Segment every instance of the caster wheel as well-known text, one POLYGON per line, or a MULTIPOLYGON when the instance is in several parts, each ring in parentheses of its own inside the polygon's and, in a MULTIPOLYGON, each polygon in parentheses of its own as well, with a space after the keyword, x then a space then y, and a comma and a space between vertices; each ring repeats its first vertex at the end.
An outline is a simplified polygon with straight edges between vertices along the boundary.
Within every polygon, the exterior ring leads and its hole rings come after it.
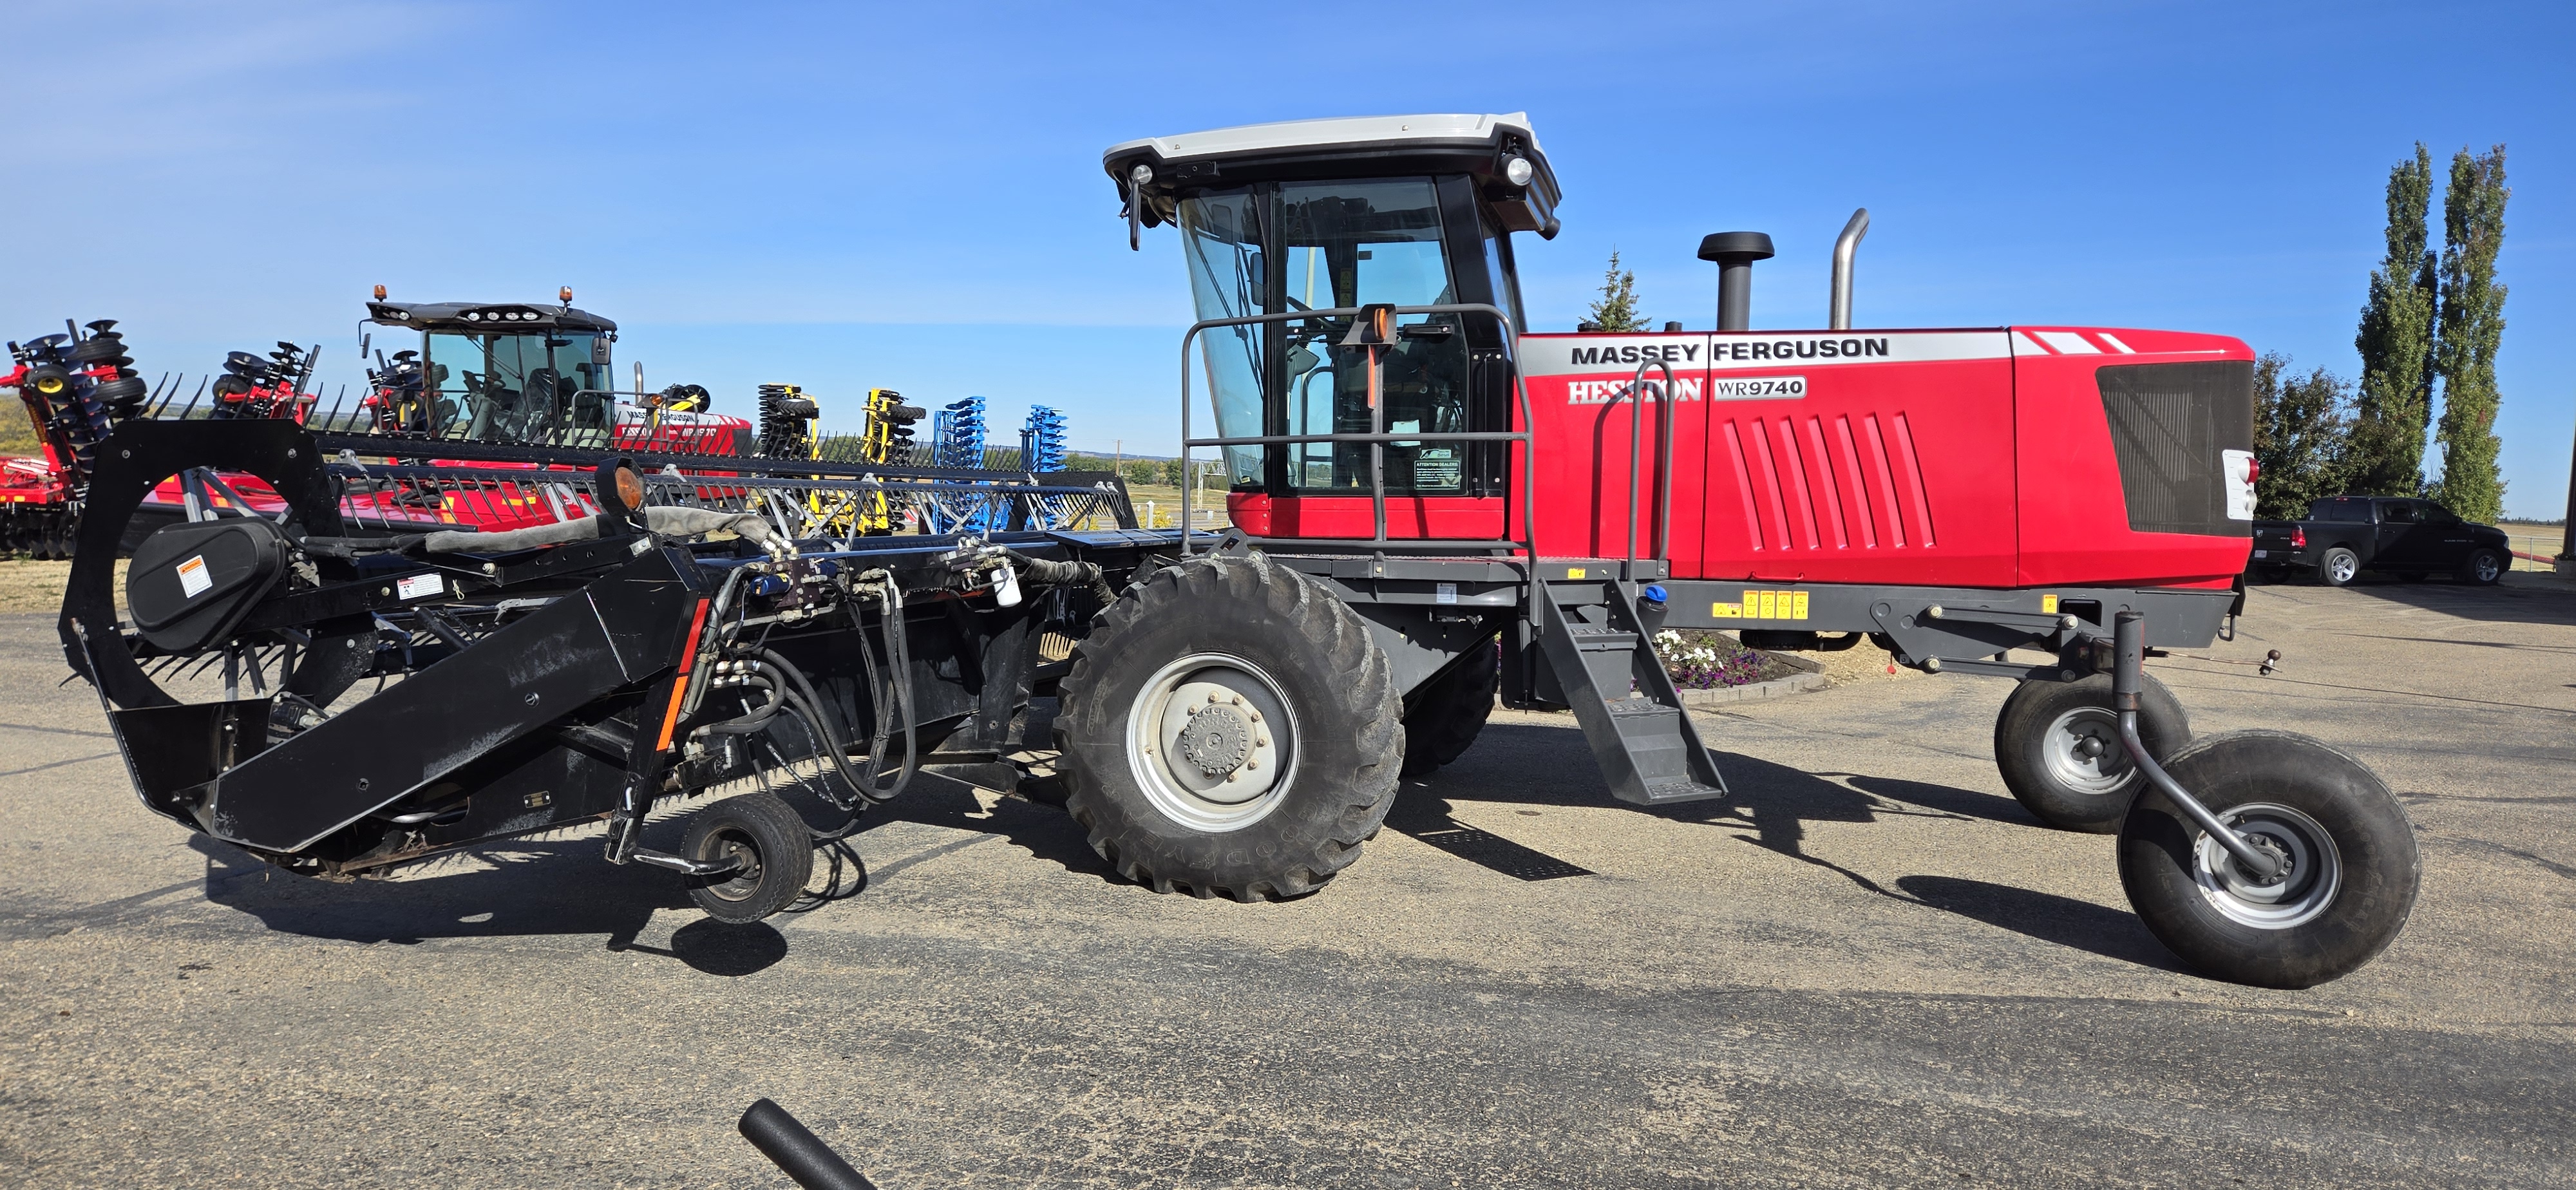
POLYGON ((739 865, 729 873, 689 879, 690 898, 714 919, 736 924, 758 921, 781 910, 801 895, 811 875, 814 842, 801 816, 775 794, 764 791, 740 795, 709 805, 694 815, 680 854, 704 862, 732 859, 739 865))
POLYGON ((2405 925, 2417 896, 2421 865, 2411 821, 2384 783, 2362 762, 2315 739, 2287 732, 2260 730, 2227 733, 2194 741, 2163 763, 2178 783, 2259 849, 2287 862, 2286 871, 2267 879, 2252 873, 2153 788, 2141 793, 2121 828, 2116 850, 2123 887, 2143 923, 2178 957, 2211 977, 2264 987, 2303 988, 2338 978, 2364 965, 2386 948, 2405 925))
MULTIPOLYGON (((2016 799, 2043 821, 2060 829, 2101 834, 2115 832, 2146 778, 2130 760, 2120 740, 2110 675, 2097 673, 2072 683, 2025 681, 2007 699, 1996 721, 1994 747, 2001 776, 2016 799)), ((2145 677, 2139 735, 2160 762, 2191 739, 2187 715, 2169 690, 2150 674, 2145 677)))

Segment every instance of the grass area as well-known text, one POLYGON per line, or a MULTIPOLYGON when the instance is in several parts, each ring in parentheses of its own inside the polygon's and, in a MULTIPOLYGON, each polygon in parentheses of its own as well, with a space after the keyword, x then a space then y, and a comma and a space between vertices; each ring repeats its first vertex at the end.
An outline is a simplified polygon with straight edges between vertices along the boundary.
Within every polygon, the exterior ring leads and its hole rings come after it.
MULTIPOLYGON (((2565 530, 2563 525, 2529 522, 2504 521, 2497 526, 2508 535, 2510 549, 2516 552, 2553 558, 2565 545, 2565 530)), ((2536 563, 2524 558, 2514 558, 2513 569, 2539 571, 2554 569, 2549 563, 2536 563)))
POLYGON ((25 413, 23 406, 12 402, 0 402, 0 455, 11 455, 41 457, 44 451, 42 440, 37 434, 31 417, 25 413))
MULTIPOLYGON (((1182 501, 1182 490, 1176 486, 1139 484, 1130 482, 1128 488, 1140 525, 1164 528, 1178 527, 1182 501), (1153 518, 1148 522, 1149 510, 1153 518)), ((1193 506, 1202 529, 1223 527, 1226 523, 1225 497, 1222 491, 1210 487, 1202 496, 1193 496, 1193 506)))
MULTIPOLYGON (((60 610, 65 586, 72 563, 65 560, 0 559, 0 614, 23 613, 53 614, 60 610)), ((127 560, 118 559, 114 583, 119 607, 122 611, 127 560)))

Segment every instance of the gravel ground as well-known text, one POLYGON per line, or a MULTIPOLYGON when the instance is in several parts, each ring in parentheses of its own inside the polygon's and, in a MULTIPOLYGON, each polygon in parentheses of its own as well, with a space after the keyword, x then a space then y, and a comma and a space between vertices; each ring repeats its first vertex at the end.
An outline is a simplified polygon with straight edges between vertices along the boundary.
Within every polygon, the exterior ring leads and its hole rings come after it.
POLYGON ((2409 930, 2370 968, 2303 993, 2240 989, 2182 971, 2125 910, 2106 838, 2042 830, 2001 790, 1988 746, 2002 681, 1956 677, 1859 683, 1702 716, 1736 797, 1648 814, 1610 802, 1566 716, 1502 713, 1460 764, 1408 788, 1364 860, 1313 898, 1261 907, 1156 895, 1113 880, 1058 809, 931 779, 855 841, 867 874, 857 894, 759 926, 720 929, 693 912, 668 873, 605 865, 591 833, 522 841, 363 885, 298 881, 144 812, 129 791, 92 695, 63 676, 49 615, 0 617, 0 839, 15 878, 0 893, 0 1185, 785 1186, 732 1132, 733 1117, 762 1094, 796 1111, 885 1186, 2570 1185, 2576 1095, 2576 795, 2576 589, 2517 572, 2502 586, 2258 587, 2239 639, 2157 664, 2204 732, 2259 725, 2305 730, 2366 757, 2402 792, 2425 847, 2424 894, 2409 930), (2286 655, 2271 678, 2250 664, 2270 647, 2286 655))

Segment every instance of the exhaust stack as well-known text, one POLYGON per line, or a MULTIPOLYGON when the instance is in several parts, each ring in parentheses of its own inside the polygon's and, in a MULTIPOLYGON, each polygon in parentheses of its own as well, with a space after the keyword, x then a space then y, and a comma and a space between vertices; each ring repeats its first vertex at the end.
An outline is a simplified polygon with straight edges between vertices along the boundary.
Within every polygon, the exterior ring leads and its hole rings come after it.
POLYGON ((1850 330, 1853 262, 1857 247, 1868 231, 1870 223, 1869 214, 1865 207, 1855 211, 1836 241, 1832 262, 1829 327, 1835 330, 1850 330))
POLYGON ((1700 259, 1716 262, 1721 270, 1717 312, 1717 330, 1738 331, 1749 329, 1752 263, 1775 255, 1772 239, 1763 232, 1725 232, 1711 234, 1704 238, 1697 254, 1700 259))

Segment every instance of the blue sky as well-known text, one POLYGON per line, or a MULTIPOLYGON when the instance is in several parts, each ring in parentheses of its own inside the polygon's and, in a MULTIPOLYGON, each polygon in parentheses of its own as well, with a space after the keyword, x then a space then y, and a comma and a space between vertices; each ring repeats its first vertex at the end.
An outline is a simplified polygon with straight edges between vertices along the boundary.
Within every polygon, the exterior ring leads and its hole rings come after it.
POLYGON ((1411 111, 1528 111, 1567 191, 1557 241, 1522 236, 1523 286, 1539 329, 1570 329, 1615 246, 1635 270, 1648 314, 1708 325, 1716 278, 1691 252, 1709 230, 1768 230, 1781 250, 1756 276, 1755 326, 1822 325, 1830 241, 1855 205, 1873 210, 1855 304, 1862 325, 2107 324, 2215 331, 2351 376, 2356 315, 2379 252, 2385 173, 2421 139, 2437 154, 2506 142, 2514 192, 2500 272, 2512 288, 2500 372, 2508 511, 2555 518, 2565 507, 2576 400, 2576 5, 2149 4, 1031 6, 331 4, 19 4, 0 95, 19 163, 0 200, 10 238, 0 337, 27 337, 67 317, 123 319, 143 369, 201 371, 228 349, 320 340, 329 381, 354 381, 358 304, 372 283, 414 300, 533 299, 572 284, 579 305, 620 321, 619 361, 642 361, 650 384, 694 380, 743 413, 758 382, 785 379, 844 402, 876 384, 933 404, 980 392, 1007 425, 1031 402, 1068 409, 1076 446, 1172 453, 1178 332, 1190 315, 1170 233, 1131 255, 1098 154, 1113 141, 1252 121, 1411 111))

